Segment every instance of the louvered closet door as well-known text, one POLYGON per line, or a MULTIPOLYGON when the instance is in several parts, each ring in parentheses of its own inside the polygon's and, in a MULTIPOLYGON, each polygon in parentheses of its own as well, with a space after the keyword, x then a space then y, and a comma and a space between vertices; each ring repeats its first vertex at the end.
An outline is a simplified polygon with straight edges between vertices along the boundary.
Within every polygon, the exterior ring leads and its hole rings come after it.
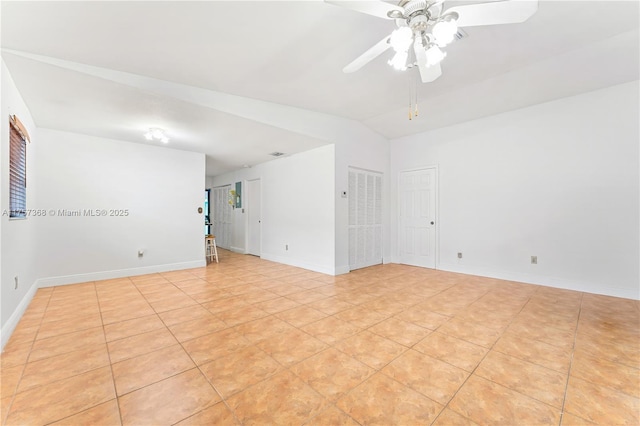
POLYGON ((357 269, 382 263, 382 190, 383 174, 354 168, 349 168, 349 262, 350 270, 357 269))
POLYGON ((229 204, 229 192, 231 188, 230 184, 225 186, 213 188, 213 233, 215 236, 217 246, 228 249, 230 247, 231 235, 231 230, 232 208, 229 204))

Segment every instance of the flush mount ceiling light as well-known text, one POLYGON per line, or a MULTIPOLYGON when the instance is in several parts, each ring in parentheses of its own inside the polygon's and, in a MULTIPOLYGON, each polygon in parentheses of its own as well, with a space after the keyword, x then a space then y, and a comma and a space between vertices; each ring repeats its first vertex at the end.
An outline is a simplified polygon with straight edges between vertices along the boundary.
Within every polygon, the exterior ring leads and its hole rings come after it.
POLYGON ((150 128, 144 135, 145 138, 150 141, 156 140, 166 144, 167 143, 169 142, 169 138, 165 135, 165 131, 163 129, 159 128, 150 128))
POLYGON ((381 18, 394 20, 397 29, 376 44, 344 68, 345 73, 355 72, 390 48, 394 48, 395 54, 388 62, 394 69, 402 71, 416 66, 419 70, 422 82, 432 82, 442 74, 440 63, 446 55, 441 49, 463 34, 459 32, 458 27, 478 26, 517 23, 524 22, 537 12, 538 0, 506 0, 452 7, 445 10, 443 4, 448 2, 441 0, 400 0, 398 7, 382 1, 325 0, 325 2, 381 18))

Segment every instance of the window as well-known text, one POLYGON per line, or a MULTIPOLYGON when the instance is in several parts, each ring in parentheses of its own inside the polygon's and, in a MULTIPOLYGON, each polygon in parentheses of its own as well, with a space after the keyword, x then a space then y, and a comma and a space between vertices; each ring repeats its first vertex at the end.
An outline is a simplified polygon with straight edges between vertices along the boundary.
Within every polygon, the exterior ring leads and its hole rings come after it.
POLYGON ((9 194, 10 198, 9 209, 11 218, 26 218, 26 142, 28 139, 28 134, 16 116, 10 116, 10 154, 9 163, 10 181, 9 194))

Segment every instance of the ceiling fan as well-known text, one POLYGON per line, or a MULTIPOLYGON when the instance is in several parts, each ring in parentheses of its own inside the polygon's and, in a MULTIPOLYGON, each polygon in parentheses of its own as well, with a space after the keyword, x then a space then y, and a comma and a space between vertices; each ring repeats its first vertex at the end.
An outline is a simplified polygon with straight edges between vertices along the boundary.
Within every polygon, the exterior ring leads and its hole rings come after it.
POLYGON ((442 74, 440 63, 447 53, 441 49, 454 40, 459 27, 520 23, 527 21, 538 9, 538 0, 507 0, 457 6, 444 10, 444 0, 401 0, 397 6, 381 1, 359 0, 325 0, 325 2, 381 18, 394 20, 397 27, 392 33, 381 40, 345 67, 342 72, 350 73, 358 70, 390 48, 394 49, 395 55, 388 63, 399 71, 418 66, 422 82, 432 82, 442 74), (413 45, 413 53, 409 53, 413 45))

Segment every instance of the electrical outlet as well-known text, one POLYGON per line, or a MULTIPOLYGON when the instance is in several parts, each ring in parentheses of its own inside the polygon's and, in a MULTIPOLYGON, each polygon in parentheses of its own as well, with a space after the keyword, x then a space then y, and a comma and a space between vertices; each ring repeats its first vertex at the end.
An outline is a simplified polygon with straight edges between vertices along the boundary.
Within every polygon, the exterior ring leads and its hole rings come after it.
POLYGON ((538 259, 537 256, 531 256, 531 264, 536 264, 538 263, 538 259))
POLYGON ((15 276, 14 279, 14 289, 18 289, 18 280, 19 282, 18 276, 15 276))
POLYGON ((462 252, 458 252, 457 254, 457 258, 460 259, 462 259, 463 255, 462 257, 462 252))

